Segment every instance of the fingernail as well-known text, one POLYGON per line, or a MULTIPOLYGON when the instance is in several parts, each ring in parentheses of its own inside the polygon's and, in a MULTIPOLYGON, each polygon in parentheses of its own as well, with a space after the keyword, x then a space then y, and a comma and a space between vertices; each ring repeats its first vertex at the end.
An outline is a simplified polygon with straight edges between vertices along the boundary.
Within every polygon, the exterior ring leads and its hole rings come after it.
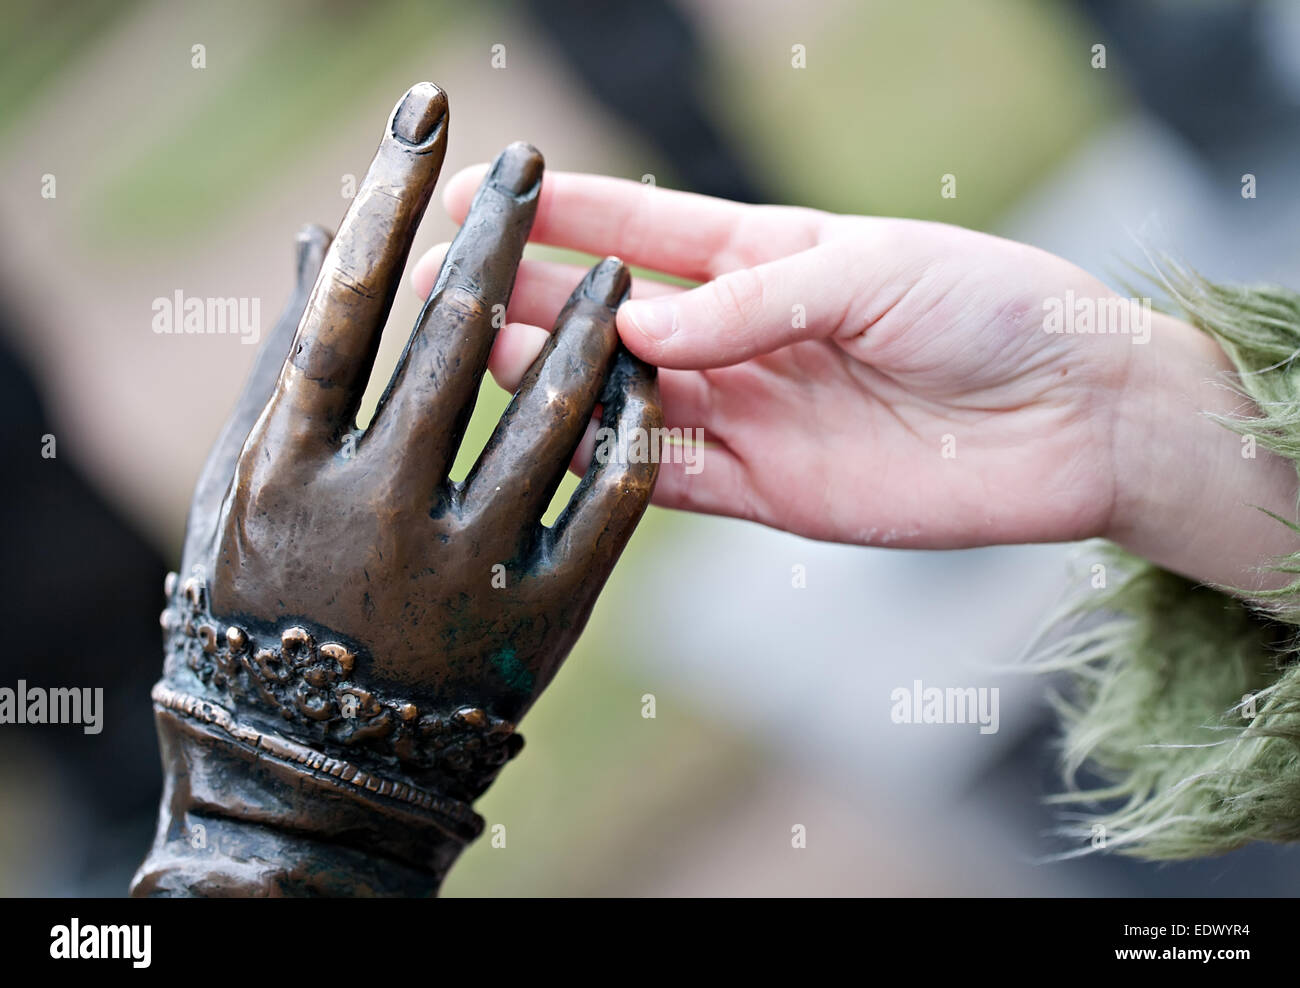
POLYGON ((543 170, 543 159, 539 151, 530 145, 522 142, 515 142, 507 147, 496 159, 488 180, 492 186, 513 196, 521 196, 531 191, 540 181, 543 170))
POLYGON ((418 145, 426 142, 446 116, 448 107, 446 97, 440 88, 429 82, 421 82, 412 87, 406 94, 395 115, 392 129, 395 137, 408 144, 418 145))
POLYGON ((654 343, 662 343, 674 335, 679 327, 679 313, 676 305, 655 303, 647 301, 631 301, 622 306, 620 313, 637 331, 654 343))
POLYGON ((588 298, 601 303, 611 308, 616 308, 625 296, 630 285, 631 277, 627 268, 618 257, 607 257, 593 269, 584 286, 584 293, 588 298))

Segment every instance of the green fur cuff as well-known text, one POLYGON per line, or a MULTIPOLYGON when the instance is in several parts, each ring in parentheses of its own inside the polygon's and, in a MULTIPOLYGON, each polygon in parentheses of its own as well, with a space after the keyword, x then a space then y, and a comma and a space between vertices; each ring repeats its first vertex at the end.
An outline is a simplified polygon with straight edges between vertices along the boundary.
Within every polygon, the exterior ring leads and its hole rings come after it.
MULTIPOLYGON (((1065 727, 1063 762, 1069 790, 1054 801, 1089 804, 1096 810, 1066 829, 1078 842, 1079 854, 1102 848, 1151 859, 1185 859, 1223 853, 1253 841, 1300 841, 1300 578, 1282 590, 1255 596, 1254 608, 1223 592, 1181 578, 1109 546, 1102 557, 1108 587, 1071 607, 1055 641, 1032 660, 1035 670, 1068 672, 1068 689, 1053 698, 1065 727), (1081 791, 1076 781, 1080 768, 1102 783, 1081 791)), ((1236 385, 1262 409, 1259 417, 1222 423, 1300 465, 1300 295, 1274 286, 1225 287, 1212 284, 1168 261, 1161 280, 1182 316, 1218 340, 1237 368, 1236 385)), ((1277 561, 1279 571, 1300 575, 1300 553, 1277 561)))

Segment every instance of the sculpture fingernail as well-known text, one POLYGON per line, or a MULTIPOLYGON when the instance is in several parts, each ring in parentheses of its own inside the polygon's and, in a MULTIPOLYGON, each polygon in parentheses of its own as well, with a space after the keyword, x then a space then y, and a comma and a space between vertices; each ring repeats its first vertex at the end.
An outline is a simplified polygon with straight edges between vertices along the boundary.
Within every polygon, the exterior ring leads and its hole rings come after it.
POLYGON ((394 136, 405 143, 416 145, 426 142, 446 116, 448 107, 445 94, 437 86, 427 82, 421 82, 411 88, 405 96, 394 117, 392 129, 394 136))
POLYGON ((627 267, 616 257, 607 257, 589 274, 584 287, 584 293, 588 298, 602 303, 611 308, 616 308, 625 296, 629 288, 631 277, 627 267))
POLYGON ((496 159, 489 177, 489 184, 497 189, 513 196, 521 196, 529 192, 539 183, 543 170, 543 160, 539 151, 530 145, 522 142, 516 142, 507 147, 496 159))

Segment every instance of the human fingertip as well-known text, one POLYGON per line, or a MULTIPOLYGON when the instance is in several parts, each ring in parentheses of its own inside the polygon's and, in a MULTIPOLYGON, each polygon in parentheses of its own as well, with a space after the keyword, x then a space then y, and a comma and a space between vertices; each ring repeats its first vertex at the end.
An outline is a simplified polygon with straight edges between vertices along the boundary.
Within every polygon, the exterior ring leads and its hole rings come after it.
POLYGON ((675 303, 652 300, 633 300, 625 303, 618 309, 618 326, 625 341, 635 352, 637 338, 657 348, 676 335, 680 327, 680 310, 675 303))
POLYGON ((460 169, 447 183, 443 192, 443 203, 448 215, 458 222, 463 221, 467 213, 475 191, 488 171, 489 165, 485 161, 460 169))
POLYGON ((450 246, 450 242, 441 242, 428 249, 417 261, 412 271, 412 284, 418 296, 422 299, 427 298, 432 289, 444 259, 450 246))
POLYGON ((541 328, 518 322, 509 322, 500 331, 493 347, 489 362, 489 369, 497 383, 504 389, 512 393, 516 390, 547 343, 550 334, 541 328))

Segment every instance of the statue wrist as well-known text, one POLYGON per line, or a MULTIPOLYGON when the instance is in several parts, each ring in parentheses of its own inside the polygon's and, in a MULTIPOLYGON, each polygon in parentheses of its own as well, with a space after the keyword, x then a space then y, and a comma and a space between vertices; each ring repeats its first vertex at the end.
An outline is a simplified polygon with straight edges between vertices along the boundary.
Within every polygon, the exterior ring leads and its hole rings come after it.
POLYGON ((482 832, 483 822, 470 805, 523 744, 512 725, 475 707, 423 712, 413 703, 361 682, 356 652, 345 643, 295 624, 282 629, 219 623, 208 611, 205 588, 193 579, 180 588, 168 577, 169 602, 162 619, 167 650, 164 677, 152 692, 167 785, 155 846, 133 886, 138 894, 165 894, 188 876, 226 892, 246 879, 228 873, 235 863, 281 894, 416 894, 412 888, 434 891, 462 849, 482 832), (213 854, 229 860, 213 880, 213 854), (206 841, 209 830, 220 830, 225 846, 206 841), (331 891, 314 888, 324 880, 331 891))

